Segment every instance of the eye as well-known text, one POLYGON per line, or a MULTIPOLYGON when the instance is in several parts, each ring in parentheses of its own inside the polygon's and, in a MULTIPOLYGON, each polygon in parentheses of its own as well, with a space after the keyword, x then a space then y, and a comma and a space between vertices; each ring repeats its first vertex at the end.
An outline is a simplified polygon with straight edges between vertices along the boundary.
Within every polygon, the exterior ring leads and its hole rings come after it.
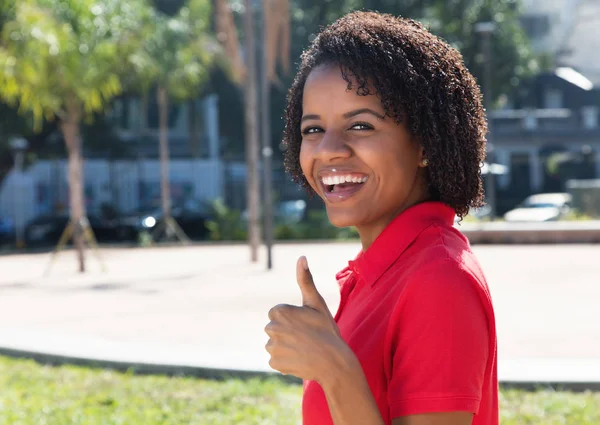
POLYGON ((374 128, 371 124, 363 122, 359 122, 352 124, 353 125, 349 128, 352 130, 365 131, 369 130, 373 130, 374 128))
POLYGON ((314 126, 310 127, 307 127, 301 130, 302 135, 308 135, 322 132, 323 130, 319 127, 314 126))

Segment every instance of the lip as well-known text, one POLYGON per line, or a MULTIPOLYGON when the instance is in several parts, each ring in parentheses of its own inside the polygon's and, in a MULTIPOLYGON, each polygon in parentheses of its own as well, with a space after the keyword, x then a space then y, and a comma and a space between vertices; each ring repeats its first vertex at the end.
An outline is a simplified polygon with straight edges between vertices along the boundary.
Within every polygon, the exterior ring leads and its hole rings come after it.
POLYGON ((328 192, 326 185, 322 183, 322 178, 337 175, 349 175, 359 177, 369 177, 368 174, 350 168, 340 167, 328 167, 320 169, 317 173, 316 179, 321 188, 321 190, 328 202, 335 203, 343 202, 352 197, 362 189, 368 182, 368 181, 362 184, 341 189, 339 189, 335 192, 328 192))
POLYGON ((317 177, 319 180, 324 177, 335 175, 353 175, 365 177, 369 175, 365 173, 352 168, 344 167, 324 167, 319 169, 317 173, 317 177))

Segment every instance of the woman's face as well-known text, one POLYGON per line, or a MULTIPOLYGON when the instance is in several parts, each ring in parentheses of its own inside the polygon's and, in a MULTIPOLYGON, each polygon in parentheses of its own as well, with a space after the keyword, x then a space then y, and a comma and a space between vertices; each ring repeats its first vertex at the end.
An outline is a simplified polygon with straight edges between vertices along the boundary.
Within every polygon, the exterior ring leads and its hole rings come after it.
POLYGON ((324 200, 330 221, 337 227, 356 226, 364 243, 368 246, 394 217, 407 208, 425 199, 427 195, 426 185, 422 162, 424 156, 422 148, 411 136, 404 124, 396 124, 392 118, 386 116, 379 99, 376 95, 359 96, 354 89, 349 91, 338 66, 319 66, 312 71, 307 79, 303 93, 302 142, 300 156, 300 165, 307 180, 316 193, 324 200))

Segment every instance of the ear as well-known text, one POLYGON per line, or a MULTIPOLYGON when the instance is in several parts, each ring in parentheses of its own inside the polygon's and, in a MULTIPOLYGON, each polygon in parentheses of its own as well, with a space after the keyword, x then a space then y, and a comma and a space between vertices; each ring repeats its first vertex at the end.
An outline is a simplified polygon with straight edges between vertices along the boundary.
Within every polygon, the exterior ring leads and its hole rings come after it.
POLYGON ((419 167, 424 168, 428 166, 429 162, 427 157, 423 146, 419 144, 418 153, 418 157, 417 155, 419 167))

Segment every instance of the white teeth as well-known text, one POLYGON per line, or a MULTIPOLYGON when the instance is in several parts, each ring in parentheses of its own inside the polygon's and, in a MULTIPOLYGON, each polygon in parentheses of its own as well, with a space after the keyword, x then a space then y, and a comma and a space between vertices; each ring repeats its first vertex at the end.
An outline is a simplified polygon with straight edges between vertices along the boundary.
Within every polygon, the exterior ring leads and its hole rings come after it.
POLYGON ((337 175, 335 176, 327 176, 322 178, 323 184, 328 185, 334 185, 352 182, 353 183, 365 183, 368 179, 368 177, 360 177, 348 175, 349 176, 341 176, 337 175))

